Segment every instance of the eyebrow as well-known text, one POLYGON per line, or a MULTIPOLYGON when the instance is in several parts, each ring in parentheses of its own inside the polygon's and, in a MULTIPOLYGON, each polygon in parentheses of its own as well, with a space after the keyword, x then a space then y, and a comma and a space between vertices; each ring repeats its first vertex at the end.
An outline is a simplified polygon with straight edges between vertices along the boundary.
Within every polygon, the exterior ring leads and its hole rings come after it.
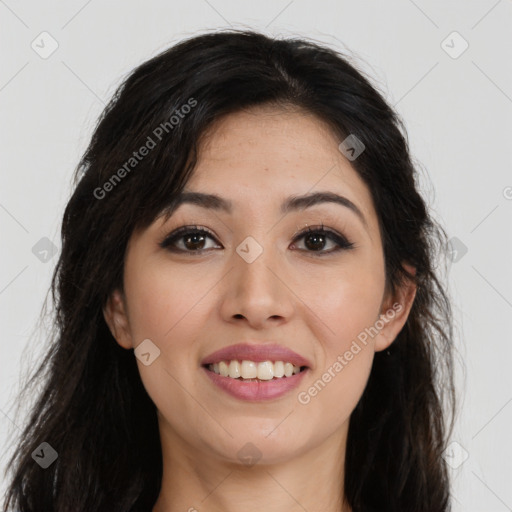
MULTIPOLYGON (((323 191, 297 196, 290 196, 282 203, 280 211, 283 215, 294 211, 302 211, 315 205, 326 203, 331 203, 343 206, 355 213, 363 224, 368 228, 368 223, 362 212, 352 201, 345 197, 328 191, 323 191)), ((198 192, 182 192, 176 197, 166 209, 166 214, 169 218, 177 208, 183 204, 192 204, 207 209, 211 209, 228 213, 232 213, 233 207, 233 202, 217 195, 198 192)))

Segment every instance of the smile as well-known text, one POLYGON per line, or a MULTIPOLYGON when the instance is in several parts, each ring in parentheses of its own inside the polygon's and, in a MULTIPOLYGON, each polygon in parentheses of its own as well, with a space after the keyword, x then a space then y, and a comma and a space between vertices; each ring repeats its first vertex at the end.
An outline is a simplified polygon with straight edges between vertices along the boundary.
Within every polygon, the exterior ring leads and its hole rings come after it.
POLYGON ((276 361, 277 362, 267 361, 259 362, 244 360, 241 363, 236 360, 231 360, 207 365, 208 370, 224 377, 229 377, 233 379, 268 381, 277 378, 290 377, 295 374, 306 368, 305 366, 301 367, 294 365, 290 362, 276 361))
POLYGON ((239 361, 231 360, 202 366, 203 370, 214 384, 233 397, 248 401, 259 401, 279 398, 299 385, 304 376, 309 370, 307 366, 298 367, 289 362, 278 361, 274 362, 270 361, 257 362, 246 360, 239 361))

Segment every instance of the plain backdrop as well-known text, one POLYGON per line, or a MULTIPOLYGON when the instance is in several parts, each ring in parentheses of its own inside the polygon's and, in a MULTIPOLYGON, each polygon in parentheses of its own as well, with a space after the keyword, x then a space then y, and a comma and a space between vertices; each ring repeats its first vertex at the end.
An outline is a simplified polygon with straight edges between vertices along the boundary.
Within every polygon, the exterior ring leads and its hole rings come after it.
POLYGON ((449 456, 454 485, 452 509, 456 512, 501 512, 512 510, 512 435, 511 337, 508 324, 512 311, 512 229, 511 117, 512 111, 512 0, 453 1, 398 0, 386 1, 285 0, 249 2, 229 0, 152 1, 148 2, 84 0, 42 2, 7 0, 0 2, 2 65, 0 75, 1 137, 0 216, 1 237, 0 294, 1 330, 0 387, 0 468, 3 472, 24 416, 14 416, 20 378, 34 367, 45 346, 45 334, 36 324, 60 249, 60 221, 71 190, 71 175, 89 141, 95 121, 121 80, 137 65, 181 39, 215 28, 254 28, 279 36, 297 35, 320 41, 349 55, 361 70, 366 71, 405 121, 412 153, 420 173, 422 191, 433 213, 449 234, 454 251, 446 277, 453 300, 456 324, 457 372, 460 410, 449 456))

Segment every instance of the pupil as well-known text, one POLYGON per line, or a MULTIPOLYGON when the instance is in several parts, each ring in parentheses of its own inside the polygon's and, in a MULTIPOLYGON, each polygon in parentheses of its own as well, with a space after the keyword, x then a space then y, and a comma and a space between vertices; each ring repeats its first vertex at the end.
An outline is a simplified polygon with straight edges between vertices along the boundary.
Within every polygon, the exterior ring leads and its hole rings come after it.
POLYGON ((188 236, 186 239, 186 244, 188 248, 200 248, 198 249, 202 248, 197 245, 202 246, 200 245, 204 243, 204 236, 198 233, 188 236), (190 240, 196 240, 196 241, 190 244, 190 240), (198 241, 197 241, 198 238, 202 239, 198 241))
POLYGON ((321 249, 324 242, 324 236, 321 234, 311 234, 306 237, 306 246, 311 249, 318 250, 316 249, 321 249), (312 243, 314 244, 308 244, 308 240, 312 239, 316 241, 312 243), (315 242, 320 244, 320 248, 317 244, 315 247, 315 242))

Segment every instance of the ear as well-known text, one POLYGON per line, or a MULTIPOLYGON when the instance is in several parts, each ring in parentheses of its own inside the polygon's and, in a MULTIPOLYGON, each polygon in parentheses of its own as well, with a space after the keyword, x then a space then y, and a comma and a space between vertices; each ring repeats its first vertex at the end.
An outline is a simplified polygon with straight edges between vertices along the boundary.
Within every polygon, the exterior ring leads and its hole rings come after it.
POLYGON ((124 296, 120 290, 115 289, 109 297, 103 311, 104 318, 114 338, 115 338, 119 345, 126 349, 130 349, 133 348, 133 341, 130 333, 129 322, 126 310, 126 306, 124 296))
MULTIPOLYGON (((403 327, 408 317, 414 301, 417 289, 416 284, 411 280, 407 280, 396 290, 395 294, 386 293, 381 309, 380 319, 384 325, 375 339, 375 351, 381 351, 387 349, 393 342, 403 327)), ((416 269, 409 265, 403 263, 403 267, 410 273, 416 275, 416 269)))

